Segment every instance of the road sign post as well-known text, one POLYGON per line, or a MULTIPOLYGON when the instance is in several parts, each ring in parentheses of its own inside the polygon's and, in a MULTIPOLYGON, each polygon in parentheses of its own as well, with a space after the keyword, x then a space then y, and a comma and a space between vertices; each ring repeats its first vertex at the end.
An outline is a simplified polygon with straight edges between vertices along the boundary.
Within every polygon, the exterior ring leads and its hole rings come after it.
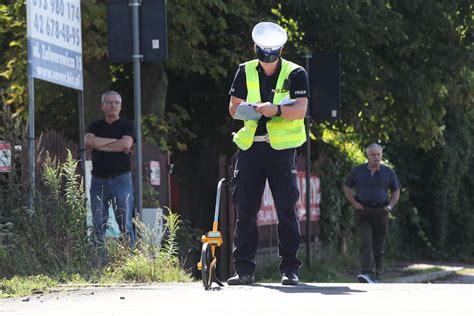
POLYGON ((35 187, 35 141, 34 110, 35 106, 34 97, 34 77, 43 80, 82 91, 83 87, 81 19, 80 0, 57 0, 53 1, 43 0, 27 0, 27 28, 28 50, 28 93, 29 97, 28 116, 28 150, 30 181, 29 210, 33 210, 35 187))

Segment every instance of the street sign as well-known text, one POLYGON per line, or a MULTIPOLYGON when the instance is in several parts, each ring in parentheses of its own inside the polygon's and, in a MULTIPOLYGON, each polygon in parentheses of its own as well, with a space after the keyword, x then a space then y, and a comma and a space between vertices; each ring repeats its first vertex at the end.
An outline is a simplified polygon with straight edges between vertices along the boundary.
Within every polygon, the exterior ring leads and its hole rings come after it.
POLYGON ((27 27, 28 49, 28 68, 29 76, 79 90, 83 90, 82 53, 81 19, 80 4, 80 0, 27 0, 27 27))
MULTIPOLYGON (((166 0, 140 0, 139 21, 139 33, 140 52, 143 62, 148 62, 157 63, 167 59, 168 55, 167 22, 167 7, 166 0)), ((130 0, 108 0, 107 4, 109 52, 109 61, 113 63, 127 63, 133 61, 132 57, 133 53, 132 12, 130 8, 130 0)))

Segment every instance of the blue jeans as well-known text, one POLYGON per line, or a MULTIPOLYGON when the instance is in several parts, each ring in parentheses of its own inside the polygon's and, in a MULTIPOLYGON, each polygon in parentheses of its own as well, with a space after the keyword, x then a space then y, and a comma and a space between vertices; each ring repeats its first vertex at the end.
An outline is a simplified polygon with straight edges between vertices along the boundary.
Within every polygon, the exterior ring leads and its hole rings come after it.
POLYGON ((113 208, 116 220, 122 234, 128 236, 130 240, 130 247, 134 247, 136 238, 132 223, 134 199, 133 195, 131 171, 118 176, 110 178, 99 178, 92 175, 90 192, 93 223, 93 232, 95 239, 94 241, 99 245, 103 245, 104 241, 104 237, 107 227, 109 204, 113 208))

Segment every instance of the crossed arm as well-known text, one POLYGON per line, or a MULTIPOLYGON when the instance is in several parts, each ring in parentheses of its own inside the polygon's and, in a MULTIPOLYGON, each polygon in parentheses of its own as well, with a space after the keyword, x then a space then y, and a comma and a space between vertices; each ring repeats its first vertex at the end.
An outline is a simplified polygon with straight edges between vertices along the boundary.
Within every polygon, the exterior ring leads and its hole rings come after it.
POLYGON ((133 144, 133 137, 125 135, 120 139, 98 137, 91 133, 86 133, 84 141, 85 145, 99 151, 112 152, 120 152, 129 153, 131 148, 133 144))
MULTIPOLYGON (((295 104, 291 106, 281 106, 281 110, 282 112, 281 117, 289 120, 302 119, 305 117, 308 102, 308 98, 304 97, 295 99, 295 104)), ((264 116, 269 117, 275 116, 278 110, 277 105, 267 102, 257 104, 256 111, 264 116)), ((241 103, 246 101, 235 96, 231 96, 229 106, 229 113, 233 118, 237 110, 237 106, 241 103)))

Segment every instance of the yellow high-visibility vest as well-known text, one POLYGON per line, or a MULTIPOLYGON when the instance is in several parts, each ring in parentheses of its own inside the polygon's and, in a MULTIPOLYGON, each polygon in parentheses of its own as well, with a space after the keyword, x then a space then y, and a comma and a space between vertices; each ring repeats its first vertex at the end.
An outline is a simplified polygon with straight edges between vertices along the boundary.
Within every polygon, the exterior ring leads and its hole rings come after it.
MULTIPOLYGON (((280 150, 299 147, 306 141, 306 137, 303 119, 291 120, 276 116, 271 118, 266 124, 270 145, 273 149, 280 150)), ((248 92, 246 102, 253 103, 261 102, 259 79, 257 70, 258 60, 256 59, 245 63, 246 83, 248 92)), ((289 74, 300 66, 282 58, 281 61, 281 69, 276 86, 273 100, 269 100, 274 104, 279 104, 285 97, 289 96, 289 91, 283 89, 285 80, 288 79, 289 74)), ((244 120, 244 126, 234 135, 233 140, 241 150, 247 150, 252 146, 257 126, 257 121, 253 120, 244 120)))

